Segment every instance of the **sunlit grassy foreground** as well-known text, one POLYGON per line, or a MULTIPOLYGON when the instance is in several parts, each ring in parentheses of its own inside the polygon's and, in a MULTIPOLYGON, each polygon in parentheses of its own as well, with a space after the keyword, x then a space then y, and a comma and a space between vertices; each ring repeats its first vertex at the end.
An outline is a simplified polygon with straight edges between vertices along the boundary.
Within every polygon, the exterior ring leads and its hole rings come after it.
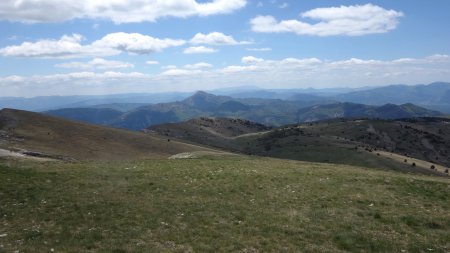
POLYGON ((342 251, 365 252, 450 252, 450 179, 421 176, 336 165, 307 163, 271 159, 239 157, 205 158, 187 160, 159 160, 101 163, 71 163, 0 160, 0 252, 140 252, 337 252, 342 251))

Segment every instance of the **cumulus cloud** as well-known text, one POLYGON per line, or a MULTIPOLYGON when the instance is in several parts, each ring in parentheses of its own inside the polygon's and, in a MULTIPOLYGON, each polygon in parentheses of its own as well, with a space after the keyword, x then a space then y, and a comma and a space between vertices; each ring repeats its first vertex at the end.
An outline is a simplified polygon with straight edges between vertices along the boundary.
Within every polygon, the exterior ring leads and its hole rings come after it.
POLYGON ((301 13, 301 17, 319 21, 316 23, 310 23, 294 19, 277 21, 273 16, 257 16, 250 21, 251 27, 253 31, 263 33, 283 33, 288 32, 300 35, 323 36, 334 36, 338 35, 347 36, 358 36, 370 34, 385 33, 396 28, 399 22, 399 18, 403 16, 403 13, 395 10, 387 10, 381 7, 371 4, 357 5, 313 9, 307 12, 301 13))
POLYGON ((0 3, 0 20, 12 21, 29 23, 48 22, 61 22, 74 19, 101 19, 110 20, 116 23, 122 23, 143 22, 148 21, 152 22, 163 17, 179 17, 184 18, 192 16, 205 16, 230 13, 242 8, 247 4, 247 0, 214 0, 201 2, 193 0, 173 0, 169 1, 155 0, 80 0, 76 1, 68 0, 2 0, 0 3), (49 12, 49 10, 59 10, 57 11, 49 12))
POLYGON ((198 33, 190 40, 191 45, 192 44, 196 44, 194 45, 202 44, 218 46, 225 45, 236 45, 251 44, 251 42, 249 41, 237 41, 231 36, 218 32, 212 32, 208 34, 198 33))
POLYGON ((55 66, 60 68, 77 69, 101 69, 99 70, 112 69, 133 68, 134 66, 133 64, 125 62, 119 61, 114 61, 106 60, 102 58, 96 58, 92 60, 87 62, 72 62, 57 64, 55 66))
POLYGON ((105 48, 111 48, 125 52, 139 54, 147 54, 161 51, 166 48, 180 46, 186 43, 184 40, 170 39, 162 39, 154 38, 150 36, 137 33, 127 33, 120 32, 109 34, 97 41, 92 44, 94 47, 105 48))
POLYGON ((123 52, 138 54, 148 54, 161 51, 166 48, 180 46, 186 43, 184 40, 170 39, 164 39, 154 38, 150 36, 137 33, 127 33, 120 32, 109 34, 100 39, 95 41, 90 44, 81 44, 84 39, 80 34, 66 35, 62 36, 59 40, 41 40, 34 42, 24 42, 20 45, 8 46, 0 49, 0 55, 12 57, 25 57, 48 58, 77 58, 97 56, 106 56, 117 55, 123 52))
POLYGON ((101 56, 114 55, 121 52, 111 48, 100 48, 89 45, 82 45, 81 43, 84 38, 78 34, 74 34, 72 35, 64 35, 58 40, 42 40, 35 42, 24 42, 20 45, 8 46, 0 49, 0 55, 4 56, 23 57, 55 58, 70 58, 92 56, 101 56))
POLYGON ((203 46, 199 46, 197 47, 191 47, 184 49, 183 53, 186 54, 206 54, 218 52, 217 51, 216 49, 203 46))
POLYGON ((252 64, 262 62, 265 60, 261 58, 257 58, 252 56, 246 56, 241 59, 241 62, 245 64, 252 64))
POLYGON ((405 58, 386 60, 352 58, 333 61, 315 58, 301 58, 265 59, 252 56, 246 56, 241 59, 242 65, 234 65, 218 68, 214 68, 203 62, 185 65, 181 67, 173 66, 169 69, 164 69, 161 73, 152 75, 135 72, 130 73, 112 72, 97 73, 93 72, 80 72, 64 74, 29 76, 9 76, 0 78, 0 85, 3 95, 7 96, 12 95, 48 95, 49 90, 55 94, 89 94, 106 91, 116 93, 120 92, 185 91, 203 89, 208 89, 253 84, 263 87, 271 88, 275 85, 280 88, 309 87, 354 87, 384 85, 394 83, 417 84, 450 79, 450 56, 438 54, 421 58, 405 58))

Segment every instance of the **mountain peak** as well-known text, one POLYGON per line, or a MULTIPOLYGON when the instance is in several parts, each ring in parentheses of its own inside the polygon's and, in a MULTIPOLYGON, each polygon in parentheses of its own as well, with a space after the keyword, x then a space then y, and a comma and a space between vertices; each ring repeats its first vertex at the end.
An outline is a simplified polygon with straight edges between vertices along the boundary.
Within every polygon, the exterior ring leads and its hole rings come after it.
POLYGON ((222 96, 218 96, 202 91, 197 91, 195 94, 183 100, 183 103, 190 105, 199 109, 209 109, 217 107, 219 104, 232 99, 229 97, 222 96))
POLYGON ((200 90, 200 91, 195 92, 191 97, 203 97, 207 96, 212 97, 216 97, 216 95, 209 93, 200 90))

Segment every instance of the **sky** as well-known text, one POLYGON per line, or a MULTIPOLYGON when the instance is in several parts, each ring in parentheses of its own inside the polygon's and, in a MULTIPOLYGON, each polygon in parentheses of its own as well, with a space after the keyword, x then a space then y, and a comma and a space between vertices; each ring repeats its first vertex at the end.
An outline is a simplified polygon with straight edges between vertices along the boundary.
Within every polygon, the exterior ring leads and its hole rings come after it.
POLYGON ((75 95, 207 90, 243 86, 255 86, 263 88, 321 88, 382 86, 392 84, 424 84, 439 81, 450 81, 450 0, 423 1, 419 0, 400 1, 384 0, 361 1, 313 0, 85 0, 1 0, 0 5, 0 96, 15 96, 26 97, 52 95, 75 95))

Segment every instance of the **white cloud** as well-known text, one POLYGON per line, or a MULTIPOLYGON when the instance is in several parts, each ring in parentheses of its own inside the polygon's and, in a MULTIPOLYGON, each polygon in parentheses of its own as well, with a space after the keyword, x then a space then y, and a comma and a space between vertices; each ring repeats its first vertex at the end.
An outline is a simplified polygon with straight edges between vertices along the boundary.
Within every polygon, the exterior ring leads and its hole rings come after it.
POLYGON ((80 34, 66 35, 62 36, 59 40, 40 40, 36 42, 24 42, 20 45, 8 46, 0 49, 0 55, 11 57, 25 57, 48 58, 77 58, 97 56, 106 56, 117 55, 123 52, 138 54, 148 54, 161 51, 166 48, 180 46, 186 43, 184 40, 166 39, 162 39, 154 38, 150 36, 137 33, 127 33, 119 32, 109 34, 100 39, 89 44, 82 45, 84 38, 80 34))
POLYGON ((214 53, 218 51, 215 49, 203 46, 199 46, 197 47, 191 47, 187 48, 182 52, 185 54, 203 54, 214 53))
POLYGON ((244 66, 230 65, 232 66, 228 66, 220 70, 220 72, 224 73, 228 73, 245 72, 250 72, 258 70, 261 70, 261 68, 257 68, 259 67, 252 65, 248 66, 244 66))
POLYGON ((246 50, 250 51, 263 52, 272 51, 272 48, 264 47, 266 48, 247 48, 246 50))
POLYGON ((161 51, 166 48, 180 46, 186 43, 184 40, 168 39, 162 39, 154 38, 150 36, 137 33, 127 33, 119 32, 109 34, 99 40, 94 42, 92 45, 96 47, 102 48, 111 48, 125 52, 139 54, 147 54, 161 51))
POLYGON ((184 18, 192 16, 205 16, 230 13, 242 8, 247 4, 247 0, 215 0, 198 2, 194 0, 172 0, 168 1, 158 0, 80 0, 76 1, 66 0, 2 0, 0 3, 0 20, 12 21, 29 23, 46 22, 61 22, 74 19, 101 19, 110 20, 116 23, 120 23, 141 22, 148 21, 152 22, 163 17, 179 17, 184 18))
POLYGON ((318 20, 318 23, 309 23, 293 19, 277 21, 273 16, 257 16, 250 21, 251 26, 253 31, 264 33, 277 33, 288 32, 295 33, 299 35, 328 36, 344 35, 347 36, 359 36, 369 34, 385 33, 396 28, 398 24, 398 20, 404 13, 393 10, 387 10, 378 6, 370 4, 364 5, 342 6, 339 7, 319 8, 302 13, 300 17, 318 20))
POLYGON ((64 74, 27 76, 14 76, 0 77, 0 85, 3 96, 29 96, 59 94, 95 94, 107 91, 111 93, 130 92, 187 91, 254 84, 262 87, 273 88, 276 84, 276 88, 337 87, 354 87, 384 85, 394 83, 415 84, 450 80, 450 55, 434 55, 429 57, 417 58, 408 57, 397 59, 387 60, 365 59, 352 58, 332 61, 314 58, 289 58, 273 60, 259 58, 252 56, 241 57, 242 65, 233 65, 220 68, 209 68, 208 63, 197 63, 184 66, 180 68, 173 66, 169 69, 162 70, 160 74, 151 75, 135 72, 131 73, 111 72, 98 73, 92 72, 80 72, 64 74))
POLYGON ((78 34, 74 34, 72 35, 64 35, 58 40, 42 40, 35 42, 23 42, 22 44, 13 46, 8 46, 0 49, 0 55, 4 56, 23 57, 55 58, 68 58, 94 56, 105 56, 121 53, 115 49, 109 48, 100 48, 89 45, 81 45, 81 41, 85 38, 78 34))
POLYGON ((159 62, 158 61, 154 61, 150 60, 145 62, 147 63, 145 64, 152 65, 159 65, 159 62))
POLYGON ((253 64, 257 63, 262 62, 265 60, 261 58, 257 58, 252 56, 246 56, 241 59, 241 62, 245 64, 253 64))
POLYGON ((430 56, 426 58, 426 60, 431 61, 442 61, 447 62, 445 61, 450 61, 450 56, 448 55, 439 54, 435 54, 435 55, 430 56))
POLYGON ((160 74, 163 76, 181 76, 197 74, 201 73, 203 71, 198 70, 180 69, 171 69, 166 71, 160 74))
POLYGON ((211 64, 203 62, 198 62, 200 63, 190 64, 184 65, 183 68, 186 69, 194 70, 201 69, 206 69, 211 68, 214 66, 211 64))
POLYGON ((222 45, 234 45, 251 44, 251 42, 247 41, 237 41, 231 36, 229 36, 219 32, 212 32, 208 34, 198 33, 190 40, 190 43, 196 45, 202 44, 219 46, 222 45))
POLYGON ((133 64, 125 62, 119 61, 113 61, 107 60, 100 58, 96 58, 88 62, 72 62, 57 64, 55 66, 60 68, 77 69, 98 69, 102 70, 109 69, 134 68, 133 64))

